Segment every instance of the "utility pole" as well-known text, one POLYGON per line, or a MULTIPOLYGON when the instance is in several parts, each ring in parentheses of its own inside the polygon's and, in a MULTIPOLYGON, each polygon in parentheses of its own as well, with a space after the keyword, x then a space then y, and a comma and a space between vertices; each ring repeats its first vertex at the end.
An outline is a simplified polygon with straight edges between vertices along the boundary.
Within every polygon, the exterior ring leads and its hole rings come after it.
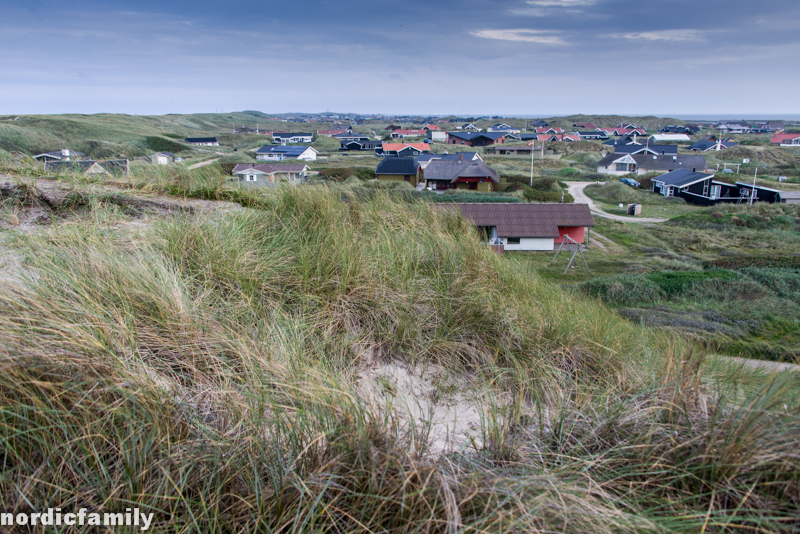
POLYGON ((535 146, 535 140, 534 140, 528 145, 531 146, 531 172, 530 185, 532 188, 533 184, 533 166, 534 162, 535 146))

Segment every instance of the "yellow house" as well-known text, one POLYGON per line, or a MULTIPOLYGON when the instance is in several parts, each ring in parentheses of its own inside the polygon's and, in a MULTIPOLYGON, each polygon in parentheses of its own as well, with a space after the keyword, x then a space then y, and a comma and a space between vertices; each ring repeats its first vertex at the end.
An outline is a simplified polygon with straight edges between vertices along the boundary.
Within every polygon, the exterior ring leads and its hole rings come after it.
POLYGON ((392 157, 390 156, 383 159, 376 169, 376 176, 379 181, 395 181, 406 182, 415 187, 420 183, 420 166, 413 157, 392 157))

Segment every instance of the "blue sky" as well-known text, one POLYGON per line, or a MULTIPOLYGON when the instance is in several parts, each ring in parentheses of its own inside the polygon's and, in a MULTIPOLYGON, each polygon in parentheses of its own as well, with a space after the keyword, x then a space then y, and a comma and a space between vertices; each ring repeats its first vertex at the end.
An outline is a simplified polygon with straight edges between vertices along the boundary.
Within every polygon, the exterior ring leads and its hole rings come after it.
POLYGON ((542 116, 577 113, 665 114, 800 114, 797 95, 800 88, 800 0, 753 0, 736 2, 716 0, 436 0, 396 2, 370 1, 251 0, 105 1, 0 0, 0 113, 111 113, 150 114, 256 110, 272 113, 287 111, 542 116))

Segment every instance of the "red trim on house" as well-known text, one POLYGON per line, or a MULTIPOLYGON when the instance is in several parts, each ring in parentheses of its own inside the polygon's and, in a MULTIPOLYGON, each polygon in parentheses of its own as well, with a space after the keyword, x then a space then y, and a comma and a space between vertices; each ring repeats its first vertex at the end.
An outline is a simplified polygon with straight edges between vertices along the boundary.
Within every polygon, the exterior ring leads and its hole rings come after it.
POLYGON ((554 239, 554 243, 559 244, 564 241, 564 236, 567 235, 579 243, 583 242, 585 238, 585 227, 581 226, 576 227, 558 227, 559 234, 559 238, 554 239))

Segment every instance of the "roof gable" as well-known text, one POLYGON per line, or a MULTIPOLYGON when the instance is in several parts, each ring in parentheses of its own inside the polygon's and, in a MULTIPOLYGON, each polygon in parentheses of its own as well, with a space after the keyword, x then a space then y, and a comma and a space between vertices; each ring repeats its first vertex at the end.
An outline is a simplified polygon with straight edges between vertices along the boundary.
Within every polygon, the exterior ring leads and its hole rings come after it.
POLYGON ((506 237, 555 238, 559 237, 559 228, 570 227, 586 227, 595 225, 588 205, 584 204, 498 203, 462 203, 449 206, 460 210, 463 216, 471 221, 477 226, 495 226, 499 236, 506 237))
POLYGON ((683 168, 675 170, 659 176, 652 179, 653 182, 660 182, 666 185, 681 187, 686 187, 698 182, 700 182, 714 177, 714 175, 683 168))

